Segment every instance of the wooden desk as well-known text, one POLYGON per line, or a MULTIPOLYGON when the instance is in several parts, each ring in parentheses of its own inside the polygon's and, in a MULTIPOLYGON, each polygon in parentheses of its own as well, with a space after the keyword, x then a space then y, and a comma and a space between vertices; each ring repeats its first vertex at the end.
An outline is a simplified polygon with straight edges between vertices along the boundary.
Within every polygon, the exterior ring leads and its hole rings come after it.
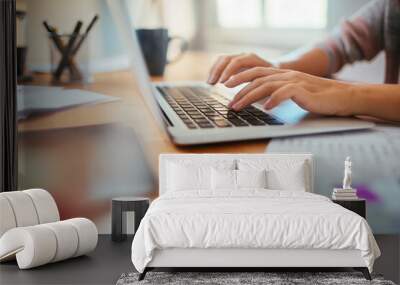
MULTIPOLYGON (((159 153, 166 152, 223 153, 255 153, 264 152, 267 140, 250 141, 198 146, 180 147, 174 146, 158 127, 153 117, 149 111, 138 89, 131 71, 123 71, 95 74, 93 83, 88 85, 76 84, 70 84, 66 88, 80 88, 122 98, 116 102, 84 106, 70 109, 29 119, 19 123, 18 128, 20 132, 49 130, 99 125, 110 123, 119 123, 131 126, 153 154, 151 161, 156 162, 159 153), (146 124, 138 124, 138 122, 146 122, 146 124)), ((182 60, 167 67, 165 76, 151 79, 155 81, 205 80, 206 80, 209 69, 216 56, 198 52, 192 52, 185 55, 182 60)), ((49 84, 49 75, 38 75, 33 83, 38 85, 49 84)))
MULTIPOLYGON (((262 153, 265 149, 267 140, 184 147, 176 147, 157 125, 138 90, 134 77, 130 71, 120 71, 116 72, 96 74, 93 83, 88 85, 72 84, 67 87, 89 90, 121 98, 116 102, 78 107, 21 121, 18 125, 19 133, 19 188, 41 187, 49 190, 58 202, 62 218, 81 216, 92 218, 97 221, 103 217, 107 218, 110 208, 110 197, 129 195, 148 195, 152 197, 157 196, 157 182, 153 191, 143 192, 136 182, 142 179, 147 182, 146 168, 150 168, 154 178, 158 178, 158 154, 164 153, 262 153)), ((188 80, 205 80, 214 56, 201 53, 187 53, 178 63, 168 66, 164 77, 152 79, 169 81, 188 80)), ((46 75, 37 75, 34 84, 42 85, 48 84, 50 77, 46 75)), ((99 226, 100 232, 107 233, 109 228, 99 226)))

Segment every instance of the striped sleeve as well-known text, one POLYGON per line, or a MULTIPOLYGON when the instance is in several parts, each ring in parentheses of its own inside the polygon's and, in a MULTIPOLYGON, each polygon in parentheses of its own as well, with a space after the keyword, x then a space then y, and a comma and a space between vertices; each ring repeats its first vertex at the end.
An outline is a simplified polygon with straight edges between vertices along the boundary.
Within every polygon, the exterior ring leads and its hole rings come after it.
POLYGON ((356 61, 365 60, 369 60, 376 56, 384 47, 384 20, 385 6, 388 0, 374 0, 362 8, 355 14, 348 19, 343 21, 324 42, 318 44, 317 47, 325 51, 329 58, 329 66, 327 71, 327 75, 331 75, 339 70, 346 64, 352 63, 356 61))

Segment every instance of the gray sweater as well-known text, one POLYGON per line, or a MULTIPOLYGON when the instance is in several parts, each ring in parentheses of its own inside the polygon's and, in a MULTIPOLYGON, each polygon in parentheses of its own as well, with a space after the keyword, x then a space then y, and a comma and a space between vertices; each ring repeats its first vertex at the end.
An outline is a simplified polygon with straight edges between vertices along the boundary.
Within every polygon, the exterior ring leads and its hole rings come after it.
POLYGON ((328 54, 330 61, 329 69, 326 75, 331 75, 339 70, 346 64, 362 60, 370 60, 376 56, 380 51, 385 50, 385 83, 398 83, 399 77, 400 55, 400 0, 374 0, 367 4, 351 17, 347 20, 343 21, 340 26, 336 28, 331 36, 325 41, 317 46, 321 48, 328 54))

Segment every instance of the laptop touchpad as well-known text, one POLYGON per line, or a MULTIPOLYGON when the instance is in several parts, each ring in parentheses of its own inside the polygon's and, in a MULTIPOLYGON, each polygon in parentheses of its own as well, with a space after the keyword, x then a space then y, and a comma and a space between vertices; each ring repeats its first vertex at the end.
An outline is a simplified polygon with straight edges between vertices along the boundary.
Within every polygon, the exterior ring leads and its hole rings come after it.
POLYGON ((295 124, 302 120, 303 120, 311 115, 308 111, 304 110, 291 100, 287 100, 276 107, 270 111, 272 114, 286 123, 293 124, 295 124))

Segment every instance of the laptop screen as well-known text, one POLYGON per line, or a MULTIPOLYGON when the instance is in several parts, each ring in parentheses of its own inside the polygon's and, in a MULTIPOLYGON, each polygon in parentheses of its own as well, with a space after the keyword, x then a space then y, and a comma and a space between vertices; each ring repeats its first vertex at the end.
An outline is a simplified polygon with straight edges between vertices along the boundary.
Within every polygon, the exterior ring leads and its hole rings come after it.
POLYGON ((149 75, 140 47, 135 31, 135 29, 127 12, 128 10, 124 0, 106 0, 110 10, 114 21, 117 27, 120 36, 129 58, 131 69, 133 73, 140 92, 145 100, 148 107, 158 123, 164 132, 166 125, 163 119, 160 108, 158 106, 153 94, 154 91, 150 79, 149 75))

